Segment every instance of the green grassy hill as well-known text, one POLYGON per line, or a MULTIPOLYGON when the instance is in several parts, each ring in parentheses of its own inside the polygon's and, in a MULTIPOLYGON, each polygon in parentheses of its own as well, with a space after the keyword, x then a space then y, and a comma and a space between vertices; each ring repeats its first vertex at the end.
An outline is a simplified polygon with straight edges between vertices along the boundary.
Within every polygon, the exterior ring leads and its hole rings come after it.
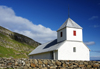
POLYGON ((35 49, 33 48, 35 48, 39 45, 41 44, 37 42, 28 37, 25 36, 14 32, 11 32, 11 31, 0 26, 0 57, 5 57, 9 58, 7 57, 20 58, 28 58, 28 54, 33 50, 35 49))

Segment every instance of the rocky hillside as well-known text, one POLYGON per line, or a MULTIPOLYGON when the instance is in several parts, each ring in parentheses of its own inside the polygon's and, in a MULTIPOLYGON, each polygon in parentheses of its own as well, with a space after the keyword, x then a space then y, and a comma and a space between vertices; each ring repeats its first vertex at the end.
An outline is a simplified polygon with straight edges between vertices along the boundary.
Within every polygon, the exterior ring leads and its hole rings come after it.
POLYGON ((37 42, 28 37, 21 34, 16 33, 9 30, 0 26, 0 57, 7 57, 22 58, 28 58, 28 54, 35 48, 39 45, 41 44, 37 42))

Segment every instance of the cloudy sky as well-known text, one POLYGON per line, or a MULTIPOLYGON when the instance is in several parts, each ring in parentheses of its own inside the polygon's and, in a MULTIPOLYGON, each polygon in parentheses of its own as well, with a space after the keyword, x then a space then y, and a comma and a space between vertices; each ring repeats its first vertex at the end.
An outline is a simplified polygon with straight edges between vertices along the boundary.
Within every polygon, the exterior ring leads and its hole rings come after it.
POLYGON ((14 32, 19 32, 17 33, 23 34, 41 43, 44 43, 52 40, 57 38, 57 34, 56 32, 59 27, 65 22, 68 17, 68 6, 69 4, 70 14, 70 18, 80 25, 82 28, 83 26, 83 42, 90 48, 91 52, 90 51, 90 56, 92 60, 100 60, 100 0, 0 0, 0 26, 2 26, 14 32))

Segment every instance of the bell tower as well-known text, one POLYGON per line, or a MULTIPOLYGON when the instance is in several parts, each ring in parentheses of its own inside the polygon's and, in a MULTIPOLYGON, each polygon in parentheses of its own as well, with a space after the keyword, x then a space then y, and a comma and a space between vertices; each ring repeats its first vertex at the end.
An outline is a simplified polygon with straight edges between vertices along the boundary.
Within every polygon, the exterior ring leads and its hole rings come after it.
POLYGON ((82 27, 80 26, 76 23, 70 18, 68 18, 57 31, 57 42, 61 42, 65 40, 72 41, 82 41, 83 40, 82 37, 82 27))

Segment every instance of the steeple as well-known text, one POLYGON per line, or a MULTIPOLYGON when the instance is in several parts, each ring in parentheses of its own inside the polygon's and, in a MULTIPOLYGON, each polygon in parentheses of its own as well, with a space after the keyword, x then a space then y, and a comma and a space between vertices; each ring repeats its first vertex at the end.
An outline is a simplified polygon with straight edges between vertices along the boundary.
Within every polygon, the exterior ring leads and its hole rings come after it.
POLYGON ((68 18, 61 26, 57 31, 57 42, 60 42, 65 40, 74 41, 82 41, 82 27, 80 26, 70 18, 68 18))
POLYGON ((83 29, 82 28, 81 26, 80 26, 70 18, 68 18, 61 26, 57 31, 58 31, 66 27, 75 28, 83 29))

